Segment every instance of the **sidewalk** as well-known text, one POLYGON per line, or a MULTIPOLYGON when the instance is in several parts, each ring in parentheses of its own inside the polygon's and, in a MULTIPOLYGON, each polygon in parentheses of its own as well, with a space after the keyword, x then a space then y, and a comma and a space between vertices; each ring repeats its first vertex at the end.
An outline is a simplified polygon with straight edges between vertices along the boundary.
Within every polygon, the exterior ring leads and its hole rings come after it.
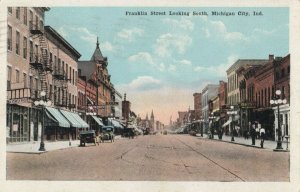
MULTIPOLYGON (((257 148, 261 148, 260 145, 260 139, 256 139, 255 144, 256 145, 252 145, 252 140, 249 136, 249 139, 244 139, 244 137, 234 137, 234 141, 231 141, 231 136, 223 135, 222 140, 219 140, 217 135, 214 135, 214 140, 221 142, 225 142, 229 143, 242 145, 244 146, 257 148)), ((273 150, 276 148, 277 144, 277 142, 275 141, 265 140, 264 143, 264 147, 263 149, 273 150)), ((284 142, 283 140, 282 145, 283 150, 278 150, 281 151, 288 152, 289 150, 290 149, 286 150, 287 144, 285 140, 284 142)), ((209 139, 209 137, 207 134, 203 134, 203 138, 205 139, 209 139)), ((195 135, 202 138, 200 134, 195 135)))
MULTIPOLYGON (((74 147, 78 147, 80 144, 80 140, 71 140, 71 143, 68 142, 70 141, 45 141, 45 147, 46 151, 39 151, 40 145, 40 141, 38 141, 27 143, 23 143, 7 144, 6 147, 6 152, 19 153, 39 154, 44 153, 50 151, 64 149, 74 147)), ((117 135, 119 136, 115 136, 115 138, 116 140, 121 139, 121 136, 117 135)))

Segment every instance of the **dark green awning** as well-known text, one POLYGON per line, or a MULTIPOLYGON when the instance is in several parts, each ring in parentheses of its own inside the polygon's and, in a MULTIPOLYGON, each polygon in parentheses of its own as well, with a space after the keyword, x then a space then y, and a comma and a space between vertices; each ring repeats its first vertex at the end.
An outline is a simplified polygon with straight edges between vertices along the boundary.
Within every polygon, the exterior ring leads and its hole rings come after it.
POLYGON ((104 126, 104 125, 101 119, 96 116, 92 116, 92 118, 96 121, 98 125, 103 126, 104 126))
POLYGON ((49 107, 46 107, 47 112, 46 112, 48 116, 51 120, 56 121, 57 124, 58 122, 58 126, 61 127, 65 127, 69 128, 70 126, 70 124, 66 118, 60 113, 58 109, 53 108, 49 107), (48 112, 50 113, 47 113, 48 112))

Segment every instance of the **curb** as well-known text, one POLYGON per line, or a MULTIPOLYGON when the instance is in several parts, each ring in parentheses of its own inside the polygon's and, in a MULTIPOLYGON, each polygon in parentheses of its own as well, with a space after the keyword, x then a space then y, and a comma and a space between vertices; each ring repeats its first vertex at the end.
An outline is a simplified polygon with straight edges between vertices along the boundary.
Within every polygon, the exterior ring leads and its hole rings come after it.
POLYGON ((254 145, 244 144, 245 143, 240 143, 229 141, 224 140, 214 139, 205 138, 200 136, 195 136, 202 139, 204 139, 211 140, 220 142, 224 142, 234 144, 241 145, 243 146, 255 148, 269 150, 273 150, 275 152, 289 152, 289 150, 279 150, 266 148, 262 148, 258 146, 254 145))

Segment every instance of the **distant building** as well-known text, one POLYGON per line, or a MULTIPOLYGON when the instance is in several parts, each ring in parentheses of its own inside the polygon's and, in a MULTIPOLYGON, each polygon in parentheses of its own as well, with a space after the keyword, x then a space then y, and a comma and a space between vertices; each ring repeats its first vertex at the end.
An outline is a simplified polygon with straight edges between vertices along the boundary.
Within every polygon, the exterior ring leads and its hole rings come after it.
POLYGON ((195 116, 195 120, 200 120, 202 115, 202 103, 201 105, 202 98, 202 94, 200 93, 195 93, 193 94, 194 98, 194 104, 195 116))
POLYGON ((209 107, 209 102, 210 100, 218 95, 219 85, 215 84, 208 84, 202 91, 202 102, 201 100, 202 106, 202 116, 204 123, 204 128, 206 132, 208 130, 209 120, 209 114, 210 116, 209 107))
POLYGON ((127 100, 126 99, 126 93, 124 96, 124 100, 122 102, 122 118, 126 121, 128 121, 130 116, 131 108, 131 102, 127 100))

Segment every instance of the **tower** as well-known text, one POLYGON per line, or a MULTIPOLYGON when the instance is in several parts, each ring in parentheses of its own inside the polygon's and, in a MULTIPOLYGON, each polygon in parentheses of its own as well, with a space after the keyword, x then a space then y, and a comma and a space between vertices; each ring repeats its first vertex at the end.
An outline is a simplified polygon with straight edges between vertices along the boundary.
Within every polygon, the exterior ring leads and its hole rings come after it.
POLYGON ((150 120, 151 127, 154 132, 155 130, 155 121, 153 111, 152 109, 150 120))

